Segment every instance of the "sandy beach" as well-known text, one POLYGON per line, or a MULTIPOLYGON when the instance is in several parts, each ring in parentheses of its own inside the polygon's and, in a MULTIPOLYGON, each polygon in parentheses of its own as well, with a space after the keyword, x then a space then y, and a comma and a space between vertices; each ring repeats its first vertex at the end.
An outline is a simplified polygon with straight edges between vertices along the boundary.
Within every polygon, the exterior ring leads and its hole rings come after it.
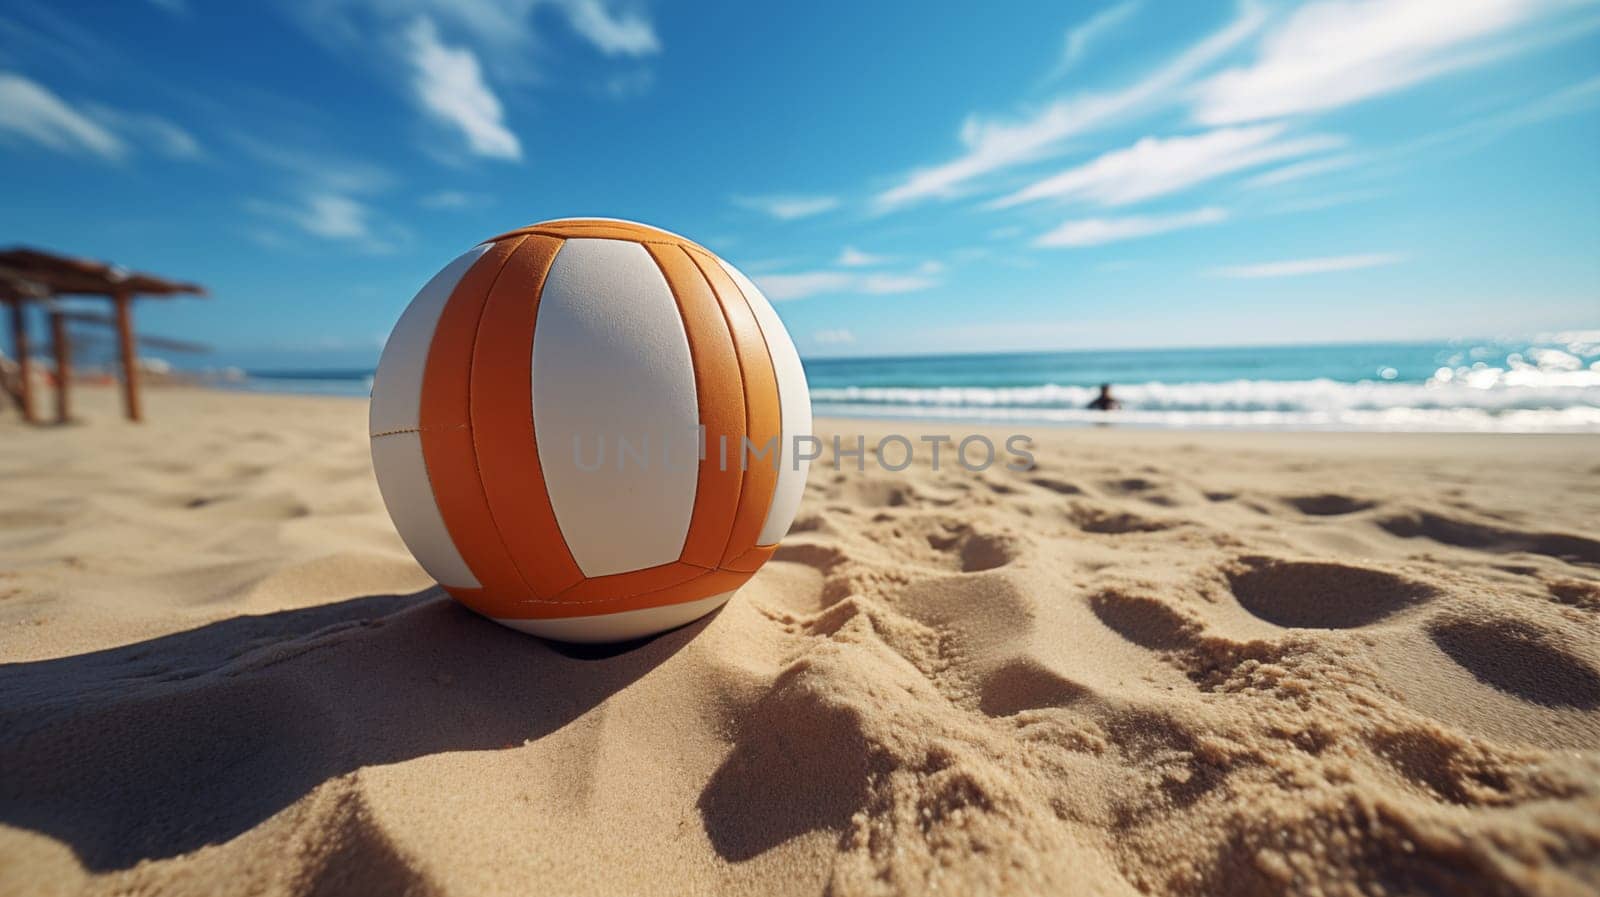
MULTIPOLYGON (((930 468, 925 455, 904 472, 815 465, 799 518, 774 559, 717 615, 623 650, 559 647, 487 622, 447 599, 413 561, 386 517, 369 464, 365 401, 152 389, 144 426, 121 423, 110 390, 83 390, 81 426, 0 427, 0 894, 773 894, 1058 893, 1118 895, 1436 893, 1581 895, 1600 887, 1600 437, 1200 432, 1029 428, 1036 470, 930 468)), ((970 428, 827 420, 819 434, 966 433, 970 428)))

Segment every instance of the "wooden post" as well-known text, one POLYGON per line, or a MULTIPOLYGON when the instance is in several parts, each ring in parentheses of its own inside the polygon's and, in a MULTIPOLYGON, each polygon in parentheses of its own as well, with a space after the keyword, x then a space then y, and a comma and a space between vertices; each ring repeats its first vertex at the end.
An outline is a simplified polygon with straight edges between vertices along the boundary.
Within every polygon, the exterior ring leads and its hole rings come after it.
POLYGON ((118 292, 113 297, 118 335, 123 386, 124 407, 127 418, 135 422, 142 420, 138 391, 138 366, 131 317, 132 296, 125 292, 118 292))
POLYGON ((31 423, 37 420, 33 396, 31 354, 23 301, 10 302, 11 327, 20 379, 19 393, 21 401, 21 408, 24 419, 31 423))
POLYGON ((52 349, 56 364, 56 415, 58 423, 64 424, 70 422, 71 414, 69 393, 72 377, 71 348, 68 337, 66 320, 61 312, 52 310, 50 314, 52 349))

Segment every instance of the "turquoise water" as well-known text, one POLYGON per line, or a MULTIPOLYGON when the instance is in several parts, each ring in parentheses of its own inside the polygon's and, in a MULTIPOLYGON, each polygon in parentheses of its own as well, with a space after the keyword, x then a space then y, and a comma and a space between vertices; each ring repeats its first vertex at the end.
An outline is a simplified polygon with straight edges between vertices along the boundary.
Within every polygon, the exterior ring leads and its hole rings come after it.
MULTIPOLYGON (((1099 423, 1163 427, 1504 431, 1600 431, 1600 331, 1549 335, 1532 340, 1033 353, 810 360, 805 365, 817 415, 984 422, 1099 423), (1108 413, 1085 410, 1101 382, 1111 382, 1123 409, 1108 413)), ((364 395, 370 390, 371 369, 337 371, 251 372, 246 389, 364 395)))

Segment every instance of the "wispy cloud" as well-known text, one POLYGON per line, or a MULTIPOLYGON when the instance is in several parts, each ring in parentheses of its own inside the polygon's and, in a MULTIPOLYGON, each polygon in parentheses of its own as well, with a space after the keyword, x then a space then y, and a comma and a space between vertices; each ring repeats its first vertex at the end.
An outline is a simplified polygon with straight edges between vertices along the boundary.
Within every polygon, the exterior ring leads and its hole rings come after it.
POLYGON ((1209 272, 1216 276, 1245 279, 1286 277, 1355 270, 1392 265, 1405 260, 1406 255, 1398 253, 1374 253, 1365 254, 1286 260, 1255 264, 1218 267, 1209 272))
POLYGON ((1328 209, 1361 202, 1376 200, 1388 194, 1376 188, 1333 192, 1320 191, 1306 198, 1293 200, 1261 210, 1263 214, 1273 215, 1280 214, 1294 214, 1328 209))
POLYGON ((1199 86, 1195 118, 1210 125, 1229 124, 1331 109, 1401 89, 1438 75, 1486 62, 1503 55, 1486 42, 1565 4, 1547 0, 1458 0, 1446 4, 1435 0, 1322 0, 1297 9, 1263 38, 1258 58, 1250 65, 1224 71, 1199 86))
POLYGON ((307 235, 322 240, 333 241, 356 247, 366 252, 385 253, 395 249, 393 243, 376 232, 372 210, 364 203, 350 197, 334 193, 309 193, 288 202, 253 200, 246 203, 247 211, 292 225, 307 235))
MULTIPOLYGON (((271 143, 243 134, 233 134, 231 139, 250 157, 281 172, 286 182, 282 198, 247 200, 245 209, 274 225, 287 225, 307 237, 364 252, 379 254, 393 251, 410 238, 404 227, 387 220, 370 204, 370 198, 393 187, 396 179, 385 169, 362 161, 355 161, 327 152, 271 143)), ((256 241, 270 248, 292 248, 297 244, 278 230, 257 229, 251 233, 256 241)))
POLYGON ((859 250, 851 246, 845 246, 836 261, 837 265, 845 267, 869 267, 883 264, 891 260, 887 257, 876 255, 859 250))
POLYGON ((1164 138, 1147 137, 1126 148, 1106 153, 1087 163, 1042 180, 992 203, 990 207, 999 208, 1047 199, 1084 199, 1110 206, 1122 205, 1172 193, 1221 175, 1341 145, 1342 139, 1326 136, 1312 136, 1280 140, 1286 128, 1277 124, 1240 128, 1222 129, 1191 136, 1164 138))
POLYGON ((421 207, 436 210, 462 210, 486 205, 492 200, 487 194, 473 193, 456 190, 443 190, 421 196, 417 202, 421 207))
POLYGON ((754 278, 763 293, 772 301, 785 301, 821 295, 855 294, 884 295, 915 292, 935 288, 941 281, 929 275, 917 273, 872 273, 826 270, 807 272, 759 275, 754 278))
POLYGON ((73 107, 47 88, 18 74, 0 73, 0 139, 29 142, 59 152, 93 156, 110 161, 120 160, 128 154, 128 146, 114 132, 73 107))
POLYGON ((649 68, 640 68, 611 75, 602 83, 597 86, 598 92, 614 100, 625 100, 647 94, 655 84, 655 75, 649 68))
POLYGON ((1083 219, 1068 221, 1036 239, 1032 245, 1049 248, 1078 248, 1152 236, 1178 230, 1220 223, 1228 217, 1224 208, 1207 207, 1189 212, 1160 215, 1083 219))
POLYGON ((132 155, 146 152, 177 160, 195 160, 206 156, 199 142, 190 132, 163 117, 92 102, 70 102, 47 87, 20 74, 0 71, 0 141, 30 143, 58 152, 96 157, 109 161, 120 161, 132 155))
POLYGON ((1341 154, 1312 159, 1283 166, 1253 177, 1246 181, 1245 185, 1251 187, 1269 187, 1300 180, 1312 176, 1346 169, 1352 167, 1360 162, 1361 156, 1354 154, 1341 154))
POLYGON ((332 192, 350 194, 363 194, 379 192, 394 185, 395 177, 386 169, 368 162, 350 159, 326 152, 266 141, 249 134, 235 132, 229 136, 245 153, 257 161, 280 170, 291 177, 297 184, 313 192, 332 192))
POLYGON ((284 5, 292 20, 316 41, 333 48, 368 48, 374 45, 373 37, 405 32, 417 18, 427 18, 454 40, 472 48, 495 77, 503 82, 530 83, 537 80, 536 60, 542 57, 548 39, 541 26, 549 22, 552 11, 579 38, 605 56, 638 59, 661 52, 662 42, 647 14, 634 3, 619 11, 616 4, 599 0, 507 0, 503 2, 440 0, 289 0, 284 5))
POLYGON ((1441 145, 1466 146, 1475 141, 1489 141, 1518 128, 1588 111, 1600 104, 1600 76, 1594 76, 1543 96, 1518 102, 1510 108, 1481 116, 1465 123, 1427 134, 1402 144, 1391 151, 1395 156, 1433 149, 1441 145))
POLYGON ((1390 167, 1403 158, 1425 153, 1434 158, 1442 146, 1454 151, 1465 151, 1516 129, 1590 111, 1600 104, 1600 76, 1593 76, 1541 96, 1520 98, 1497 111, 1482 113, 1465 122, 1425 134, 1390 147, 1357 153, 1344 153, 1302 161, 1271 170, 1247 180, 1244 185, 1251 187, 1271 187, 1358 166, 1390 167))
POLYGON ((1257 31, 1265 20, 1265 12, 1248 5, 1229 25, 1194 45, 1140 81, 1116 91, 1090 94, 1059 100, 1019 120, 996 122, 969 117, 961 129, 961 140, 967 151, 950 162, 914 171, 895 186, 876 195, 875 204, 882 211, 924 200, 956 196, 973 180, 1016 165, 1032 162, 1058 151, 1066 141, 1158 103, 1174 101, 1183 86, 1257 31))
POLYGON ((1058 80, 1085 59, 1093 46, 1133 16, 1140 8, 1140 0, 1127 0, 1116 5, 1102 10, 1068 31, 1064 39, 1061 55, 1056 65, 1045 79, 1047 83, 1058 80))
POLYGON ((562 0, 560 4, 572 28, 606 55, 641 56, 659 52, 661 45, 651 22, 638 12, 615 12, 599 0, 562 0))
POLYGON ((843 328, 817 330, 811 334, 812 342, 819 345, 826 345, 830 346, 848 344, 855 342, 855 335, 851 330, 843 328))
POLYGON ((205 158, 206 153, 197 139, 187 130, 167 119, 159 116, 115 109, 101 104, 90 104, 85 106, 86 113, 105 126, 125 136, 129 141, 158 154, 175 160, 196 160, 205 158))
POLYGON ((821 195, 806 196, 800 195, 767 195, 763 196, 734 196, 732 202, 739 207, 759 212, 780 220, 788 221, 809 217, 833 210, 841 204, 837 197, 821 195))
POLYGON ((439 121, 460 130, 473 154, 493 158, 515 160, 522 158, 520 140, 505 126, 503 105, 486 83, 477 55, 465 48, 443 44, 431 19, 419 18, 408 28, 409 58, 413 68, 412 87, 417 100, 425 111, 439 121))
MULTIPOLYGON (((572 35, 607 58, 627 60, 623 72, 583 72, 579 87, 620 99, 648 91, 654 79, 643 60, 660 52, 663 44, 647 13, 637 3, 602 0, 347 0, 286 0, 276 5, 310 38, 336 54, 364 60, 408 95, 428 118, 462 135, 467 152, 482 159, 521 160, 523 146, 508 121, 504 91, 549 84, 556 79, 539 69, 538 61, 552 57, 550 36, 563 22, 572 35)), ((423 148, 434 156, 452 156, 430 144, 423 148)))

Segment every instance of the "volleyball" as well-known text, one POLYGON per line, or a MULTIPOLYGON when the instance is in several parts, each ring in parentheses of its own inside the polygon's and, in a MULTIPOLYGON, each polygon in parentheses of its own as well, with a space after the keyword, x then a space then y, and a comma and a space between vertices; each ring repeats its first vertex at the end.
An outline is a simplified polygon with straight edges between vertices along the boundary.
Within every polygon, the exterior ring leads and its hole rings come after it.
POLYGON ((795 446, 812 431, 809 393, 796 348, 770 303, 743 273, 694 242, 651 226, 611 219, 565 219, 532 225, 489 239, 451 262, 425 285, 403 313, 385 345, 373 382, 370 416, 372 458, 382 498, 401 538, 423 568, 457 601, 499 623, 543 637, 574 642, 620 641, 660 632, 699 618, 722 605, 769 559, 794 519, 804 488, 809 459, 795 446))

